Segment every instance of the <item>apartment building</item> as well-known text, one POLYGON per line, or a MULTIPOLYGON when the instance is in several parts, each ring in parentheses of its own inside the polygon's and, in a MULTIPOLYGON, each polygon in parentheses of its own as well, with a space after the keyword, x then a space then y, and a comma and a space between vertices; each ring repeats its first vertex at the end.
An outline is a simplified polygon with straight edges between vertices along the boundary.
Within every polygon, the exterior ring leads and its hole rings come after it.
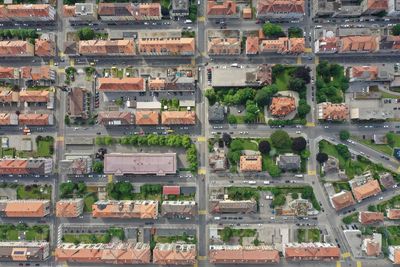
POLYGON ((23 217, 38 218, 47 216, 50 212, 50 200, 0 200, 0 214, 5 217, 23 217))
POLYGON ((157 219, 158 215, 158 201, 146 200, 138 200, 134 201, 126 200, 120 201, 112 200, 96 201, 92 206, 92 216, 99 218, 128 218, 151 219, 157 219))
POLYGON ((57 217, 70 218, 78 217, 83 213, 84 203, 83 199, 81 198, 78 198, 74 199, 65 199, 59 200, 56 204, 56 215, 57 217))

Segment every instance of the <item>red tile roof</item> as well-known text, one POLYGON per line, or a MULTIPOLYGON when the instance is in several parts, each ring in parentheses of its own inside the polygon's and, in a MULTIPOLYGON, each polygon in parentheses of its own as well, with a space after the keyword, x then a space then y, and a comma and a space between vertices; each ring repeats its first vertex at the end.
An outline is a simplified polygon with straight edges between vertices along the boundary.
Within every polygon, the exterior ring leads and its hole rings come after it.
POLYGON ((360 202, 360 201, 364 199, 372 196, 377 194, 381 192, 380 186, 378 181, 376 180, 371 180, 366 183, 360 186, 352 188, 353 192, 353 193, 356 200, 360 202))
POLYGON ((373 224, 379 222, 383 222, 384 218, 384 214, 381 212, 375 212, 363 211, 359 213, 359 222, 362 224, 373 224))
POLYGON ((217 2, 213 0, 209 0, 207 3, 207 15, 210 16, 228 16, 233 15, 237 13, 237 7, 235 2, 230 0, 225 0, 221 3, 217 3, 217 2))
POLYGON ((331 199, 332 204, 334 208, 338 211, 345 208, 350 206, 356 204, 356 203, 351 192, 347 192, 343 191, 332 196, 331 199))
POLYGON ((292 97, 273 97, 272 100, 270 107, 270 111, 273 116, 285 116, 296 110, 295 99, 292 97))
POLYGON ((155 125, 159 124, 159 113, 154 111, 137 111, 136 114, 136 124, 139 125, 155 125))
POLYGON ((387 218, 392 220, 396 220, 400 219, 400 209, 396 209, 392 208, 393 209, 388 209, 387 212, 387 218))
POLYGON ((23 21, 24 19, 31 20, 37 17, 39 21, 41 17, 48 20, 54 20, 55 12, 54 8, 47 4, 12 4, 10 5, 0 5, 0 19, 6 19, 6 18, 10 19, 21 20, 23 21))
POLYGON ((319 119, 326 120, 336 120, 338 121, 343 120, 347 120, 349 117, 349 109, 347 105, 348 104, 343 103, 337 104, 328 102, 325 102, 318 104, 319 110, 319 119))
POLYGON ((134 55, 136 54, 134 41, 129 39, 123 40, 95 40, 79 41, 78 50, 79 54, 86 55, 134 55))
POLYGON ((17 77, 15 75, 15 69, 12 67, 0 67, 0 79, 16 79, 17 77))
POLYGON ((340 38, 339 53, 352 52, 377 52, 379 49, 380 36, 376 36, 370 35, 372 36, 348 36, 342 37, 340 38))
POLYGON ((19 101, 22 102, 41 103, 45 103, 49 101, 49 91, 44 90, 32 91, 25 91, 27 90, 19 92, 19 101))
POLYGON ((0 41, 0 56, 33 56, 34 54, 34 45, 26 41, 21 41, 17 40, 19 41, 0 41))
POLYGON ((121 79, 117 78, 99 78, 98 81, 98 90, 100 90, 106 92, 111 91, 109 92, 116 91, 144 91, 145 89, 145 82, 143 78, 125 78, 121 79))
POLYGON ((157 244, 153 251, 153 264, 170 265, 192 265, 196 263, 196 245, 190 244, 167 244, 157 243, 157 244))
POLYGON ((364 0, 367 1, 367 10, 372 11, 386 11, 388 8, 388 0, 364 0))
POLYGON ((35 42, 35 54, 36 56, 45 57, 54 56, 55 54, 55 46, 54 42, 50 40, 40 39, 36 39, 35 42))
POLYGON ((216 264, 230 264, 228 263, 237 264, 252 264, 275 263, 279 263, 280 259, 278 251, 269 247, 263 246, 234 246, 225 245, 221 246, 210 246, 209 257, 211 263, 216 264))
POLYGON ((258 0, 257 5, 257 12, 258 14, 279 13, 305 13, 304 6, 304 0, 258 0))
POLYGON ((50 115, 48 114, 20 114, 19 117, 19 124, 22 125, 33 125, 42 126, 49 125, 49 119, 50 115))
POLYGON ((259 38, 257 37, 247 37, 246 42, 246 54, 258 54, 259 50, 259 38))
POLYGON ((21 78, 29 80, 37 81, 42 80, 51 80, 52 78, 51 74, 51 70, 49 66, 34 66, 32 67, 22 67, 20 68, 21 74, 21 78))
POLYGON ((195 51, 195 38, 141 38, 138 43, 139 49, 138 49, 140 54, 149 55, 159 55, 163 54, 178 55, 192 55, 195 51))
POLYGON ((180 195, 180 186, 163 186, 163 195, 180 195))
POLYGON ((287 260, 291 261, 291 260, 295 261, 308 260, 338 260, 340 257, 340 249, 336 246, 331 245, 323 243, 302 243, 298 244, 295 243, 291 244, 284 244, 284 255, 287 260))
POLYGON ((194 125, 196 122, 196 115, 194 111, 163 111, 161 115, 161 123, 167 125, 194 125))

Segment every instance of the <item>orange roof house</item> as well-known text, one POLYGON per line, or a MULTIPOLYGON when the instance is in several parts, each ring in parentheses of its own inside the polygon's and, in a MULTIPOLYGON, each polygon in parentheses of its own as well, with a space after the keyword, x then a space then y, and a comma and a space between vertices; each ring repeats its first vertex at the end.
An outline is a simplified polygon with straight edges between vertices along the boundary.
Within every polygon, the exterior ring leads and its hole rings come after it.
POLYGON ((356 203, 351 192, 347 191, 343 191, 341 192, 336 194, 331 197, 330 196, 330 201, 333 207, 338 211, 345 208, 353 205, 356 204, 356 203))
POLYGON ((133 124, 133 117, 132 113, 128 112, 110 111, 104 111, 98 113, 98 123, 104 125, 126 125, 133 124))
POLYGON ((362 10, 364 15, 371 15, 386 11, 388 11, 389 3, 388 5, 388 0, 364 0, 366 1, 362 1, 361 4, 362 10))
POLYGON ((262 171, 262 156, 260 155, 242 155, 240 158, 240 171, 245 172, 249 171, 254 172, 258 172, 262 171))
POLYGON ((344 53, 365 52, 370 53, 379 51, 379 48, 380 36, 376 36, 370 35, 372 36, 349 36, 341 37, 339 43, 339 53, 344 53))
POLYGON ((384 214, 381 212, 375 212, 363 211, 359 213, 359 215, 358 219, 360 223, 364 225, 368 224, 372 224, 385 221, 384 220, 384 214))
POLYGON ((12 67, 0 67, 0 79, 16 79, 19 77, 16 74, 15 69, 12 67))
POLYGON ((363 240, 362 249, 366 254, 368 256, 372 256, 376 257, 380 255, 382 251, 382 235, 378 233, 373 233, 372 238, 366 238, 363 240))
POLYGON ((252 10, 249 6, 248 9, 247 7, 243 8, 242 13, 242 15, 243 19, 252 19, 252 10))
POLYGON ((128 200, 120 201, 108 200, 110 201, 98 201, 92 205, 92 216, 102 218, 129 218, 152 219, 157 219, 158 215, 158 201, 145 200, 129 201, 128 200))
POLYGON ((353 66, 352 68, 351 66, 350 77, 350 81, 353 80, 376 80, 378 76, 379 70, 378 71, 378 66, 353 66))
POLYGON ((255 36, 256 37, 250 36, 246 38, 246 53, 247 55, 251 55, 258 54, 259 52, 259 37, 255 36))
POLYGON ((391 220, 396 220, 400 219, 400 209, 396 209, 392 208, 393 209, 387 209, 387 218, 391 220))
POLYGON ((207 3, 207 16, 211 17, 232 16, 237 14, 237 6, 235 2, 230 0, 225 0, 221 3, 217 3, 217 2, 213 0, 209 0, 207 3))
POLYGON ((117 78, 99 78, 98 81, 98 90, 105 92, 115 92, 136 91, 145 91, 145 80, 142 78, 131 77, 133 78, 125 78, 121 79, 117 78))
POLYGON ((53 41, 44 39, 36 39, 35 42, 35 55, 38 56, 43 57, 47 57, 54 56, 55 54, 55 44, 53 41))
POLYGON ((378 181, 376 180, 371 180, 366 183, 360 186, 354 187, 352 188, 355 199, 359 202, 366 198, 376 195, 381 192, 380 186, 378 181))
POLYGON ((271 104, 269 108, 272 115, 280 117, 285 116, 296 110, 295 99, 292 97, 273 97, 272 100, 271 104))
POLYGON ((10 90, 4 90, 0 91, 0 102, 7 103, 18 102, 19 97, 19 93, 18 92, 14 92, 10 90))
POLYGON ((161 123, 165 125, 192 125, 196 124, 196 115, 194 111, 163 111, 161 115, 161 123))
POLYGON ((63 17, 65 18, 74 17, 75 15, 76 8, 75 5, 63 5, 63 17))
POLYGON ((298 19, 304 15, 305 11, 304 5, 305 6, 304 0, 257 0, 257 17, 270 18, 279 18, 284 19, 282 18, 291 19, 289 18, 298 19))
POLYGON ((212 37, 214 38, 209 38, 208 43, 208 54, 213 55, 236 55, 240 54, 241 50, 241 43, 239 38, 228 38, 212 37))
POLYGON ((395 264, 400 264, 400 246, 389 246, 389 254, 388 258, 395 264))
POLYGON ((11 57, 24 57, 22 56, 30 57, 34 56, 34 45, 28 42, 29 41, 23 41, 17 40, 15 41, 0 41, 0 57, 8 56, 11 57))
POLYGON ((126 21, 141 20, 160 20, 162 17, 161 11, 161 7, 160 3, 138 3, 140 4, 132 3, 104 3, 102 2, 98 4, 98 14, 102 20, 107 21, 117 21, 122 20, 126 21))
POLYGON ((144 55, 193 55, 195 51, 195 38, 141 38, 138 43, 139 49, 139 54, 144 55))
POLYGON ((26 80, 38 81, 43 80, 54 80, 55 78, 55 74, 53 70, 51 70, 49 66, 37 66, 29 67, 25 66, 27 67, 21 67, 20 70, 21 74, 21 78, 25 79, 26 80))
POLYGON ((4 21, 8 20, 25 21, 54 21, 56 12, 54 8, 50 5, 46 4, 12 4, 10 5, 0 5, 0 20, 4 21))
POLYGON ((148 82, 148 86, 150 90, 161 90, 165 89, 165 79, 164 79, 157 77, 154 79, 150 79, 148 82))
POLYGON ((50 200, 0 200, 0 210, 4 213, 6 217, 44 217, 50 213, 50 200))
POLYGON ((81 199, 66 199, 58 201, 56 205, 56 215, 57 217, 61 217, 68 218, 77 217, 81 215, 83 211, 84 203, 83 199, 79 198, 81 199))
POLYGON ((328 102, 318 103, 318 119, 321 120, 333 120, 340 121, 347 120, 349 117, 349 110, 348 105, 344 103, 336 104, 328 102))
POLYGON ((284 244, 283 251, 284 257, 289 261, 296 261, 307 260, 311 261, 314 260, 318 261, 323 260, 327 261, 340 260, 340 249, 336 246, 331 244, 325 243, 288 243, 284 244))
POLYGON ((115 56, 122 55, 120 56, 132 55, 136 55, 134 40, 130 39, 125 39, 123 40, 95 40, 79 41, 78 50, 80 55, 89 55, 108 56, 112 55, 115 56))
POLYGON ((196 244, 169 244, 157 243, 153 251, 153 264, 170 265, 193 265, 196 261, 196 244))
POLYGON ((25 91, 27 90, 19 92, 19 101, 22 102, 41 103, 45 103, 49 101, 49 95, 50 95, 49 91, 42 90, 34 91, 25 91))
POLYGON ((267 246, 251 246, 229 245, 211 245, 209 250, 209 254, 210 262, 214 264, 256 264, 275 263, 279 263, 280 259, 279 255, 279 251, 267 246))
POLYGON ((305 50, 305 39, 303 38, 295 38, 279 37, 281 38, 270 40, 262 40, 260 46, 260 51, 263 52, 286 54, 288 53, 297 54, 303 53, 305 50))
POLYGON ((64 243, 58 246, 55 250, 55 258, 57 262, 63 262, 65 261, 69 262, 96 263, 119 264, 146 264, 150 263, 151 252, 149 244, 146 244, 139 242, 135 244, 131 243, 113 242, 115 243, 103 244, 80 244, 64 243))
POLYGON ((18 116, 14 113, 0 113, 0 125, 18 125, 18 116))
POLYGON ((336 53, 338 49, 339 45, 339 40, 341 40, 337 37, 322 37, 318 39, 316 43, 317 44, 316 49, 316 53, 336 53))
POLYGON ((397 36, 390 35, 386 36, 385 40, 390 43, 392 44, 392 45, 391 49, 394 50, 399 50, 400 48, 400 36, 397 36))
POLYGON ((139 125, 155 125, 159 124, 159 113, 155 111, 137 111, 136 114, 136 124, 139 125))
POLYGON ((52 125, 53 123, 53 118, 51 114, 37 114, 31 113, 33 114, 20 114, 18 118, 20 126, 21 125, 35 125, 39 126, 52 125))

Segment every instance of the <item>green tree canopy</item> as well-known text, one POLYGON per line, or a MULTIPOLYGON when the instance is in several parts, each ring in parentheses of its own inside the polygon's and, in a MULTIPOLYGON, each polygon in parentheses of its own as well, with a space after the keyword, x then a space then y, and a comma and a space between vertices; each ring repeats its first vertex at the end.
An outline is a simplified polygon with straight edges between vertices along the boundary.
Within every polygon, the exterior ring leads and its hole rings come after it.
POLYGON ((279 149, 287 148, 290 147, 291 143, 291 141, 290 137, 286 131, 280 130, 276 130, 271 136, 271 141, 273 146, 279 149))
POLYGON ((399 36, 400 34, 400 24, 397 24, 393 26, 392 31, 392 35, 399 36))
POLYGON ((340 139, 343 141, 345 141, 349 139, 350 138, 350 134, 349 131, 345 130, 341 130, 339 134, 340 139))
POLYGON ((80 29, 79 29, 77 33, 80 40, 93 40, 95 36, 95 34, 94 30, 89 27, 84 27, 80 29))
POLYGON ((284 31, 283 31, 282 27, 276 24, 270 23, 265 23, 263 26, 263 31, 266 36, 266 37, 271 38, 275 38, 284 37, 285 35, 284 31))

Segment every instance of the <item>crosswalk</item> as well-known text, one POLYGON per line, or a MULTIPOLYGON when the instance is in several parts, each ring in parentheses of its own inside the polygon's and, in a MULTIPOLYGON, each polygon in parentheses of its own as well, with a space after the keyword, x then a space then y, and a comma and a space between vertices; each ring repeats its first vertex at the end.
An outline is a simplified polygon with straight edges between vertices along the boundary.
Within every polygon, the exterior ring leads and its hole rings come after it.
POLYGON ((205 175, 207 172, 205 167, 200 167, 198 170, 198 174, 201 175, 205 175))

